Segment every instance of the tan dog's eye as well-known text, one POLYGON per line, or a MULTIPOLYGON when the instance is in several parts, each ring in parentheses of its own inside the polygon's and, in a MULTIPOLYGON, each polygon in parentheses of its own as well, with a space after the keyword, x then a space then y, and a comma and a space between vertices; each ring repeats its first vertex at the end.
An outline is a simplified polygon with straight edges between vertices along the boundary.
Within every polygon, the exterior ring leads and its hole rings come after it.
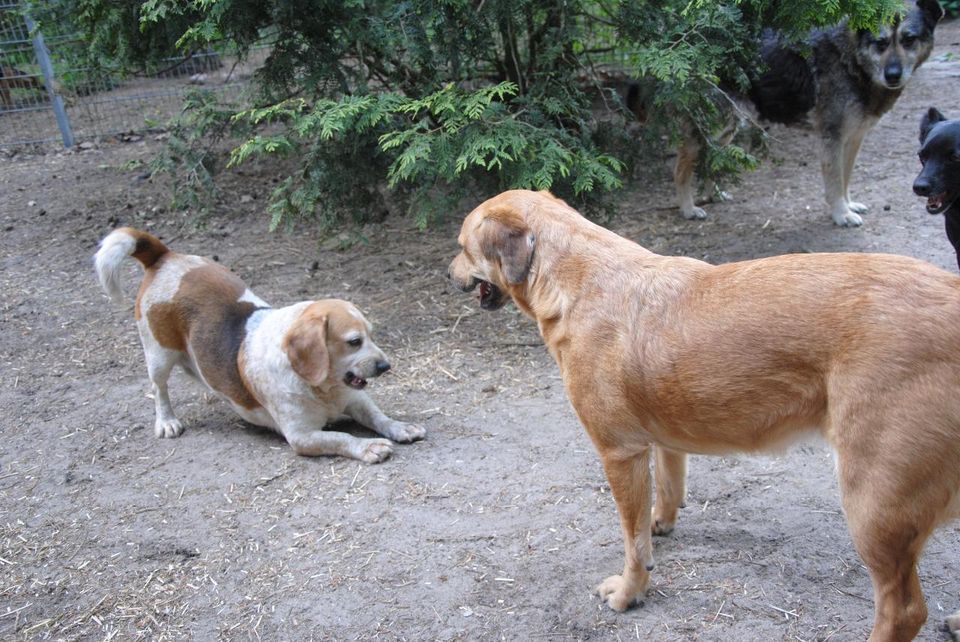
POLYGON ((363 341, 362 337, 355 337, 353 338, 348 340, 347 342, 350 346, 357 347, 361 346, 363 341))

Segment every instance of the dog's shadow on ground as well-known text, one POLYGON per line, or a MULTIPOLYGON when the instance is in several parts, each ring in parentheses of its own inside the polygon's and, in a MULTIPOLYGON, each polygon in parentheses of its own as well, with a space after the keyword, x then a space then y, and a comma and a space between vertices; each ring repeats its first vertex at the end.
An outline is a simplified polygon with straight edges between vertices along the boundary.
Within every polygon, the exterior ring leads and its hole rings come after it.
MULTIPOLYGON (((280 433, 268 428, 249 423, 238 417, 226 422, 216 430, 231 431, 242 430, 253 439, 260 441, 266 446, 288 445, 286 441, 280 433)), ((344 418, 328 424, 321 429, 325 431, 342 432, 361 439, 376 438, 383 438, 381 435, 349 418, 344 418)))

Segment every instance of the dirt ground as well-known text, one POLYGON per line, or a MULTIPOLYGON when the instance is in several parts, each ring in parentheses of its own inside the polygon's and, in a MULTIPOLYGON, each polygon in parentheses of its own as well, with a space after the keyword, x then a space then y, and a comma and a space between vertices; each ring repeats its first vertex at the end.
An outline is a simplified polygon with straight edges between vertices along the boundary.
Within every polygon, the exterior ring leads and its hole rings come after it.
MULTIPOLYGON (((871 583, 851 544, 840 509, 831 453, 821 444, 804 445, 778 457, 692 457, 689 501, 674 535, 656 540, 656 568, 644 606, 619 615, 603 607, 591 588, 621 567, 622 551, 617 515, 597 457, 565 398, 558 372, 531 322, 511 306, 489 315, 444 279, 462 212, 425 234, 398 217, 369 233, 370 243, 339 251, 308 228, 293 235, 269 234, 263 208, 276 168, 253 165, 226 179, 226 197, 203 232, 186 226, 183 214, 166 212, 167 193, 133 166, 154 154, 161 143, 147 140, 68 153, 0 157, 0 636, 7 639, 524 640, 856 640, 865 638, 872 622, 871 583), (427 441, 397 448, 392 459, 375 467, 344 459, 298 457, 274 434, 247 425, 180 374, 171 383, 172 397, 188 430, 176 441, 153 437, 153 406, 130 306, 112 307, 97 288, 90 261, 99 239, 119 223, 153 230, 178 250, 216 256, 274 305, 330 296, 352 299, 373 320, 377 342, 391 355, 395 371, 372 384, 370 393, 389 414, 427 427, 427 441)), ((814 139, 809 129, 773 129, 772 157, 733 190, 734 200, 709 207, 710 220, 687 223, 671 206, 668 160, 651 190, 627 195, 612 228, 655 251, 721 262, 788 252, 881 251, 917 256, 956 272, 941 218, 928 215, 909 187, 916 174, 917 122, 929 104, 960 117, 960 24, 948 23, 939 30, 937 51, 893 110, 867 138, 853 180, 855 197, 873 206, 862 229, 836 229, 824 209, 814 139)), ((945 640, 940 621, 960 606, 960 527, 954 524, 931 537, 920 571, 930 613, 920 639, 945 640)), ((127 286, 132 301, 138 270, 131 264, 127 286)))

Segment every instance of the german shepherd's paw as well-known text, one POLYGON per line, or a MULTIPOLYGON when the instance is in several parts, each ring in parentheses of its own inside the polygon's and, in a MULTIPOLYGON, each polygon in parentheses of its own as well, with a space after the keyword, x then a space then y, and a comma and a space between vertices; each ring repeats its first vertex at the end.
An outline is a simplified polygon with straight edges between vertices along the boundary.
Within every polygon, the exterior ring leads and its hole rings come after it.
POLYGON ((853 212, 859 214, 863 214, 870 210, 868 206, 862 203, 854 201, 849 201, 847 204, 848 208, 853 212))
POLYGON ((686 211, 682 211, 683 217, 688 220, 703 220, 707 218, 707 212, 703 209, 694 205, 693 207, 686 211))
POLYGON ((863 221, 860 215, 848 208, 844 208, 838 211, 836 209, 833 213, 833 219, 836 225, 844 227, 859 227, 863 225, 863 221))

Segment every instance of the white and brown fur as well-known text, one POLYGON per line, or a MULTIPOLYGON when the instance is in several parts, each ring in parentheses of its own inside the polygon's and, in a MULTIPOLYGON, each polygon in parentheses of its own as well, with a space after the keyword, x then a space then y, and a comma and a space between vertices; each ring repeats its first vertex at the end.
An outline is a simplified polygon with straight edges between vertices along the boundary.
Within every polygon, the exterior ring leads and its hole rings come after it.
MULTIPOLYGON (((803 121, 811 111, 819 143, 819 153, 826 205, 835 224, 842 226, 859 226, 868 207, 850 198, 850 179, 862 142, 884 114, 892 108, 915 71, 931 54, 934 42, 934 28, 944 13, 937 0, 918 0, 904 15, 876 32, 851 30, 844 24, 811 33, 808 40, 809 50, 785 42, 774 31, 765 32, 761 48, 761 66, 751 80, 749 99, 730 93, 732 107, 723 129, 712 137, 717 145, 727 145, 746 119, 744 114, 752 110, 762 120, 790 124, 803 121)), ((689 127, 678 150, 674 171, 677 205, 686 219, 705 219, 707 213, 695 204, 695 171, 704 142, 701 135, 689 127)), ((626 96, 627 107, 641 119, 645 113, 643 91, 632 84, 626 96)), ((712 182, 705 181, 704 199, 726 198, 726 194, 715 190, 712 182)))
MULTIPOLYGON (((620 612, 644 596, 653 566, 652 535, 671 532, 684 500, 687 453, 713 454, 778 449, 806 435, 819 435, 835 449, 841 498, 853 541, 870 574, 874 587, 875 617, 871 641, 898 642, 914 638, 928 616, 916 567, 925 542, 934 529, 960 515, 960 278, 912 257, 875 254, 809 254, 781 256, 714 266, 692 258, 660 256, 590 221, 546 192, 508 191, 481 204, 464 219, 458 240, 461 249, 448 268, 453 283, 466 292, 479 286, 481 308, 494 311, 510 300, 537 322, 545 343, 558 364, 568 396, 601 458, 620 515, 625 554, 623 572, 604 579, 597 590, 610 607, 620 612), (653 503, 650 463, 655 462, 656 499, 653 503)), ((949 622, 955 634, 960 628, 960 613, 949 622)))
POLYGON ((345 301, 333 299, 300 302, 283 308, 273 308, 258 297, 230 270, 207 258, 173 252, 153 235, 131 228, 119 228, 103 238, 94 264, 102 287, 115 301, 123 300, 119 280, 122 262, 133 256, 145 269, 134 309, 156 407, 155 433, 159 437, 178 437, 184 428, 174 412, 167 389, 168 378, 176 365, 221 397, 246 421, 280 432, 298 455, 343 455, 376 464, 392 453, 392 441, 409 442, 425 437, 424 428, 394 420, 382 413, 362 389, 368 381, 391 368, 384 355, 370 337, 371 326, 355 306, 345 301), (389 439, 366 439, 322 428, 344 415, 389 439))

